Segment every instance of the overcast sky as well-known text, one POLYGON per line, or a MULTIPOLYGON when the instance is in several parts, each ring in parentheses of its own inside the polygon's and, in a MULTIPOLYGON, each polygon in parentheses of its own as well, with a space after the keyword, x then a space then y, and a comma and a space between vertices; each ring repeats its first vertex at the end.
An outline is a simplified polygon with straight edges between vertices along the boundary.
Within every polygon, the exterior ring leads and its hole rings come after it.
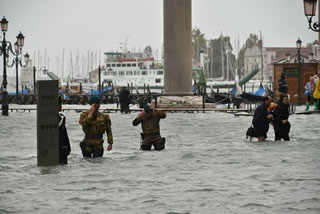
MULTIPOLYGON (((0 16, 8 19, 9 25, 6 39, 14 42, 19 31, 25 35, 25 45, 23 49, 32 56, 40 50, 43 56, 46 48, 47 55, 50 59, 50 66, 54 66, 58 56, 62 59, 62 48, 67 52, 79 50, 81 52, 88 50, 105 52, 120 50, 120 43, 126 42, 129 51, 142 49, 149 44, 155 49, 160 49, 163 42, 163 0, 0 0, 0 16)), ((303 0, 193 0, 192 17, 192 25, 199 28, 205 34, 207 39, 216 38, 222 33, 231 37, 231 41, 239 39, 241 46, 251 32, 259 35, 260 30, 263 35, 265 47, 294 47, 298 36, 302 40, 304 45, 317 39, 317 34, 308 29, 307 19, 304 15, 303 0)))

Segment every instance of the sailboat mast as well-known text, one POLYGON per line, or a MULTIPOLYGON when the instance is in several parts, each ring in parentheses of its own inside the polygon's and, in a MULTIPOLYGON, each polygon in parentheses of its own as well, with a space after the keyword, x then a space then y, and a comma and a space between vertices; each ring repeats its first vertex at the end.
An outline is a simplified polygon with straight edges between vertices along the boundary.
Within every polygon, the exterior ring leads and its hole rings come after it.
POLYGON ((222 34, 222 31, 221 34, 221 53, 222 67, 222 79, 225 80, 224 67, 224 51, 223 42, 224 38, 222 34))
POLYGON ((260 35, 261 45, 261 74, 262 78, 261 79, 263 83, 264 77, 263 72, 264 68, 263 63, 263 42, 262 35, 262 31, 260 31, 260 35))
POLYGON ((225 43, 226 56, 227 60, 226 64, 227 64, 226 74, 227 78, 227 80, 228 82, 230 78, 229 77, 229 46, 227 40, 225 43))
POLYGON ((61 79, 64 80, 64 50, 63 48, 62 55, 62 60, 61 73, 61 79))

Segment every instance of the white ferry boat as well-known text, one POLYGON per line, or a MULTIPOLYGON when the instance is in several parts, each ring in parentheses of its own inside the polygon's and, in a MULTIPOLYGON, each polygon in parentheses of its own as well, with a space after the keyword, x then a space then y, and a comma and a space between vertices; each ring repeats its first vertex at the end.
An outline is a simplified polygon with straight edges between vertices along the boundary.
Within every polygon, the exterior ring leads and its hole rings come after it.
POLYGON ((164 87, 164 72, 162 63, 159 63, 155 61, 154 57, 150 56, 145 56, 141 53, 132 53, 128 52, 126 53, 110 52, 106 52, 105 55, 105 68, 101 74, 101 81, 105 83, 111 83, 115 86, 125 86, 132 85, 135 87, 141 87, 145 86, 154 87, 164 87))

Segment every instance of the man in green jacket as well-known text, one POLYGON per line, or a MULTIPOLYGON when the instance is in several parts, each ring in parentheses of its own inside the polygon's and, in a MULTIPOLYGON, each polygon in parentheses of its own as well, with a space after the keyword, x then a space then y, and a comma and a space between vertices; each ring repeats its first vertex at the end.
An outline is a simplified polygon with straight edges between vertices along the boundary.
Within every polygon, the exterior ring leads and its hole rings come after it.
POLYGON ((89 111, 81 113, 80 117, 79 122, 82 127, 83 132, 85 133, 85 137, 80 145, 82 151, 83 157, 102 157, 104 151, 103 142, 104 144, 103 135, 106 131, 107 134, 108 144, 107 150, 109 151, 112 150, 113 139, 111 127, 111 122, 110 118, 108 114, 104 114, 99 112, 100 102, 100 98, 97 96, 92 96, 90 100, 91 107, 89 111))
POLYGON ((160 119, 166 118, 166 113, 162 111, 156 111, 153 105, 149 104, 146 104, 143 111, 133 120, 133 125, 136 126, 140 124, 141 123, 143 133, 141 135, 143 141, 141 144, 141 150, 151 150, 152 144, 154 147, 154 149, 159 151, 164 149, 165 147, 165 138, 161 138, 160 131, 160 123, 159 125, 160 119))

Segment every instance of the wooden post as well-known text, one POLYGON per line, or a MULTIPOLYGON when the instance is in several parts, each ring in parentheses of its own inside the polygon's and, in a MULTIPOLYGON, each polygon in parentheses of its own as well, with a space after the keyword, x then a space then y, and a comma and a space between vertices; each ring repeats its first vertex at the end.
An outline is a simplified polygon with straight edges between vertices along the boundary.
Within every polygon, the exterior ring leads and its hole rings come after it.
MULTIPOLYGON (((207 94, 203 93, 202 100, 203 101, 202 108, 203 108, 203 110, 205 109, 205 96, 207 94)), ((204 112, 204 111, 203 111, 204 112)))
POLYGON ((154 95, 155 101, 155 108, 157 108, 157 95, 154 95))

